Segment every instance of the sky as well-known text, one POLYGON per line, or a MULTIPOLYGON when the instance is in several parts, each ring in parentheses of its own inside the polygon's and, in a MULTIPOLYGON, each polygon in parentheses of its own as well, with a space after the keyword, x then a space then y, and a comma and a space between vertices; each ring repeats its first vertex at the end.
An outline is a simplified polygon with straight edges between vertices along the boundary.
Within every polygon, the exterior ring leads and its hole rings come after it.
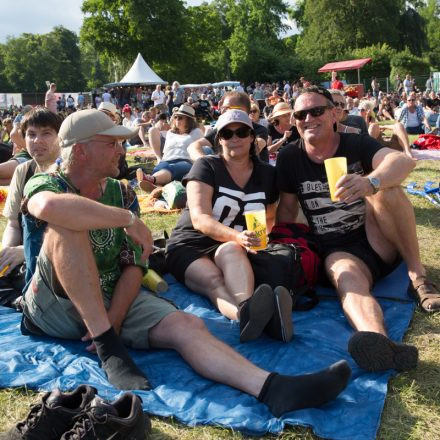
MULTIPOLYGON (((82 16, 81 9, 82 0, 9 0, 3 9, 0 30, 0 43, 5 43, 7 36, 17 37, 23 33, 48 33, 56 26, 61 25, 70 30, 79 33, 82 22, 82 16)), ((204 0, 186 0, 187 5, 200 5, 204 0)))

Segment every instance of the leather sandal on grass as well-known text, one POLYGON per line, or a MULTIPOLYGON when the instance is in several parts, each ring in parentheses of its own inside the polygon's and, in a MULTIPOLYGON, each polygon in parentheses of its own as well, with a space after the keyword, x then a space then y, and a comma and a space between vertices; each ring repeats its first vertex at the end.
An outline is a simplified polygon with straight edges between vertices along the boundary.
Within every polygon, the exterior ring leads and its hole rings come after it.
POLYGON ((408 288, 408 292, 415 298, 423 311, 430 313, 440 311, 440 292, 436 285, 429 280, 425 277, 420 277, 410 283, 408 288))

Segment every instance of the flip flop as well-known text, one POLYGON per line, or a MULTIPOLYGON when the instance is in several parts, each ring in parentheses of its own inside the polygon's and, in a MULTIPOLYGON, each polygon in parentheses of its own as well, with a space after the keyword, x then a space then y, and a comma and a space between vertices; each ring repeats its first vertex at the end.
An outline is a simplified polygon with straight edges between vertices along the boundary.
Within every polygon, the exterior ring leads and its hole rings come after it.
POLYGON ((420 277, 410 283, 408 289, 409 294, 415 298, 419 305, 422 310, 429 313, 440 311, 440 292, 435 284, 425 277, 420 277))

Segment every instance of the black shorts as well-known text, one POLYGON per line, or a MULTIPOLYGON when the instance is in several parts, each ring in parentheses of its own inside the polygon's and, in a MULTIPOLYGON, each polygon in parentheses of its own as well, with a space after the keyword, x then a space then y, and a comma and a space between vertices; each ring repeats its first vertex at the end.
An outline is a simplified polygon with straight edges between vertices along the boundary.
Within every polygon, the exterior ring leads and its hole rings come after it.
POLYGON ((320 244, 320 253, 323 261, 331 254, 337 252, 345 252, 354 255, 366 264, 370 271, 373 279, 373 284, 380 279, 391 273, 402 261, 402 260, 399 254, 393 263, 386 263, 372 247, 368 241, 365 229, 356 237, 356 239, 346 243, 342 242, 341 244, 327 245, 320 244))
POLYGON ((177 280, 183 284, 185 283, 185 273, 190 264, 204 256, 208 256, 212 257, 219 246, 223 244, 222 242, 218 242, 208 237, 203 237, 203 238, 182 244, 175 247, 167 247, 166 252, 166 263, 167 269, 177 280))

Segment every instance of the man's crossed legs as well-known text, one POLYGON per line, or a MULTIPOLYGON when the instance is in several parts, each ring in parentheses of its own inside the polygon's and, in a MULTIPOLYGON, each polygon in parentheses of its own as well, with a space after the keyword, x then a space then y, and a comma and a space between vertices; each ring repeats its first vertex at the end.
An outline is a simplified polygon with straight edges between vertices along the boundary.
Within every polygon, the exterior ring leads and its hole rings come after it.
POLYGON ((150 389, 149 382, 132 360, 122 341, 136 348, 161 348, 174 349, 201 375, 212 380, 234 387, 254 396, 267 405, 275 417, 296 409, 319 406, 335 398, 347 386, 351 371, 346 361, 340 361, 317 373, 299 376, 286 376, 268 372, 256 366, 212 335, 198 317, 179 311, 166 301, 150 294, 141 292, 134 300, 120 329, 120 337, 113 329, 108 317, 100 287, 98 272, 87 233, 73 231, 49 225, 32 284, 25 295, 24 312, 28 319, 45 333, 52 336, 77 339, 81 338, 88 330, 96 347, 98 356, 110 382, 120 389, 150 389))

